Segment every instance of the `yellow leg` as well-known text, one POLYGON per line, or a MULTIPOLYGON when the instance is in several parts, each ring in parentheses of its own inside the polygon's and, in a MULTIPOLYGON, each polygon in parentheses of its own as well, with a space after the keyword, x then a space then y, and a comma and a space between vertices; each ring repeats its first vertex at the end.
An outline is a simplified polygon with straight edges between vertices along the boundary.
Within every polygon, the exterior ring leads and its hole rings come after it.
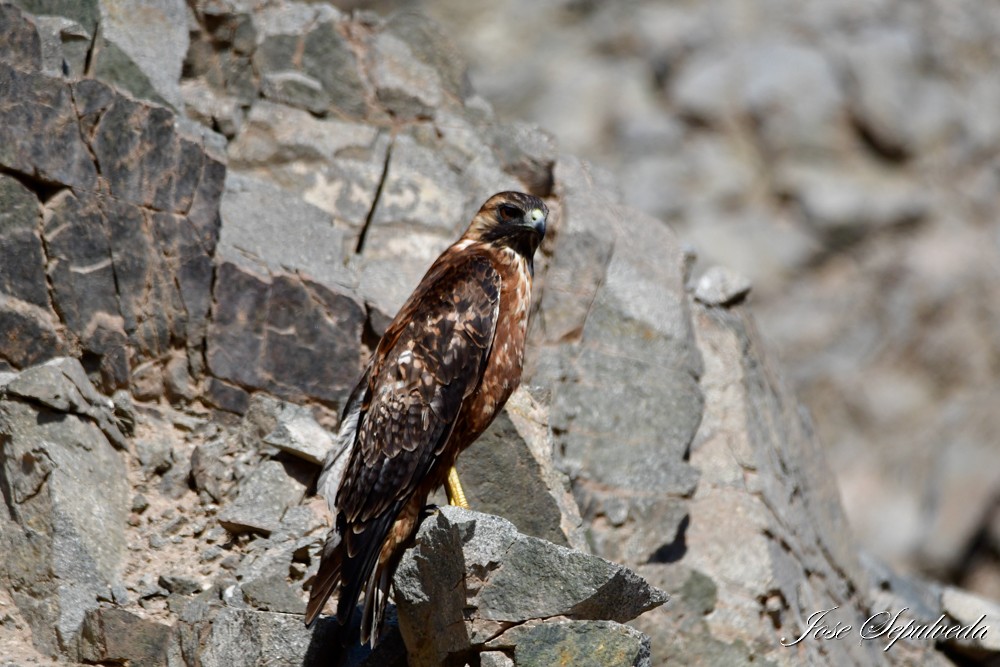
POLYGON ((468 502, 458 476, 457 470, 452 466, 449 470, 446 485, 446 491, 450 504, 466 509, 470 509, 468 502))

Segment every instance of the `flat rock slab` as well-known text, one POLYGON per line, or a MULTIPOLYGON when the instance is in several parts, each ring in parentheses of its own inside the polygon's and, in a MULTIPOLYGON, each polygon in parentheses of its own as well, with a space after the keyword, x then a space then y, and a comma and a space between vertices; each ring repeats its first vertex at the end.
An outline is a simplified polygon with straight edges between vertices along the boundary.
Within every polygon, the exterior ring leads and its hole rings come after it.
POLYGON ((268 535, 279 527, 282 517, 289 508, 300 503, 305 493, 305 486, 293 476, 288 473, 280 462, 270 460, 262 463, 254 472, 239 483, 239 494, 236 500, 219 514, 218 520, 220 524, 228 530, 235 533, 251 531, 268 535))

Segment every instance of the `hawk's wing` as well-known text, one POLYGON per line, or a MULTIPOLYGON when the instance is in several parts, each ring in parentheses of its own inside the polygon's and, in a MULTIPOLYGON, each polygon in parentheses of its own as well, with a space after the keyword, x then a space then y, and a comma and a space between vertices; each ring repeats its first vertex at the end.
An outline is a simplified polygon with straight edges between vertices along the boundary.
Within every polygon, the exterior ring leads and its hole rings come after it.
POLYGON ((368 371, 368 384, 361 401, 353 450, 337 494, 339 544, 324 553, 306 618, 314 618, 339 581, 343 581, 337 616, 340 623, 347 623, 356 606, 358 593, 374 569, 383 544, 399 512, 417 490, 446 446, 465 399, 478 388, 489 356, 499 313, 501 279, 487 257, 471 254, 451 257, 433 266, 383 336, 368 371))

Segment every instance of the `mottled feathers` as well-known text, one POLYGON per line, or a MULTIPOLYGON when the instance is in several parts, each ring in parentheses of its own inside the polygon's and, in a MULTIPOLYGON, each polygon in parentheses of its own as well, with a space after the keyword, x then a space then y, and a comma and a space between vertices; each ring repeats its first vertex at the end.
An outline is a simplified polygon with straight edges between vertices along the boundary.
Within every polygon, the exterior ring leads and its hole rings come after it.
MULTIPOLYGON (((334 501, 335 525, 323 549, 321 562, 305 616, 310 625, 321 611, 327 598, 340 588, 336 615, 341 626, 350 620, 363 587, 366 591, 362 612, 362 641, 377 641, 393 573, 405 547, 414 534, 428 493, 442 482, 458 454, 487 427, 520 380, 531 280, 531 259, 544 233, 547 210, 539 199, 519 193, 499 193, 485 203, 462 238, 437 259, 387 329, 344 410, 337 443, 351 448, 334 501)), ((330 482, 323 479, 321 489, 331 498, 330 482)))

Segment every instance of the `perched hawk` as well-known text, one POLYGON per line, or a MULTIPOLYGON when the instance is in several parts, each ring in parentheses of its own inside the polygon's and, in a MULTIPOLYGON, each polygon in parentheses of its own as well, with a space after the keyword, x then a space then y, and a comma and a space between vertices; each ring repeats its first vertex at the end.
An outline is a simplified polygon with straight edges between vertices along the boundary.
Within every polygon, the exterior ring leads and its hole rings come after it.
MULTIPOLYGON (((365 588, 360 641, 375 643, 383 622, 389 587, 400 557, 416 530, 429 493, 446 481, 458 455, 485 431, 520 382, 531 294, 534 255, 545 233, 547 208, 539 198, 518 192, 502 192, 491 197, 476 214, 464 235, 435 261, 387 329, 345 407, 338 439, 352 447, 332 508, 337 520, 324 546, 319 570, 311 591, 305 619, 311 626, 331 594, 340 587, 336 618, 342 626, 352 618, 361 589, 365 588)), ((455 502, 455 492, 449 484, 449 497, 455 502)))

